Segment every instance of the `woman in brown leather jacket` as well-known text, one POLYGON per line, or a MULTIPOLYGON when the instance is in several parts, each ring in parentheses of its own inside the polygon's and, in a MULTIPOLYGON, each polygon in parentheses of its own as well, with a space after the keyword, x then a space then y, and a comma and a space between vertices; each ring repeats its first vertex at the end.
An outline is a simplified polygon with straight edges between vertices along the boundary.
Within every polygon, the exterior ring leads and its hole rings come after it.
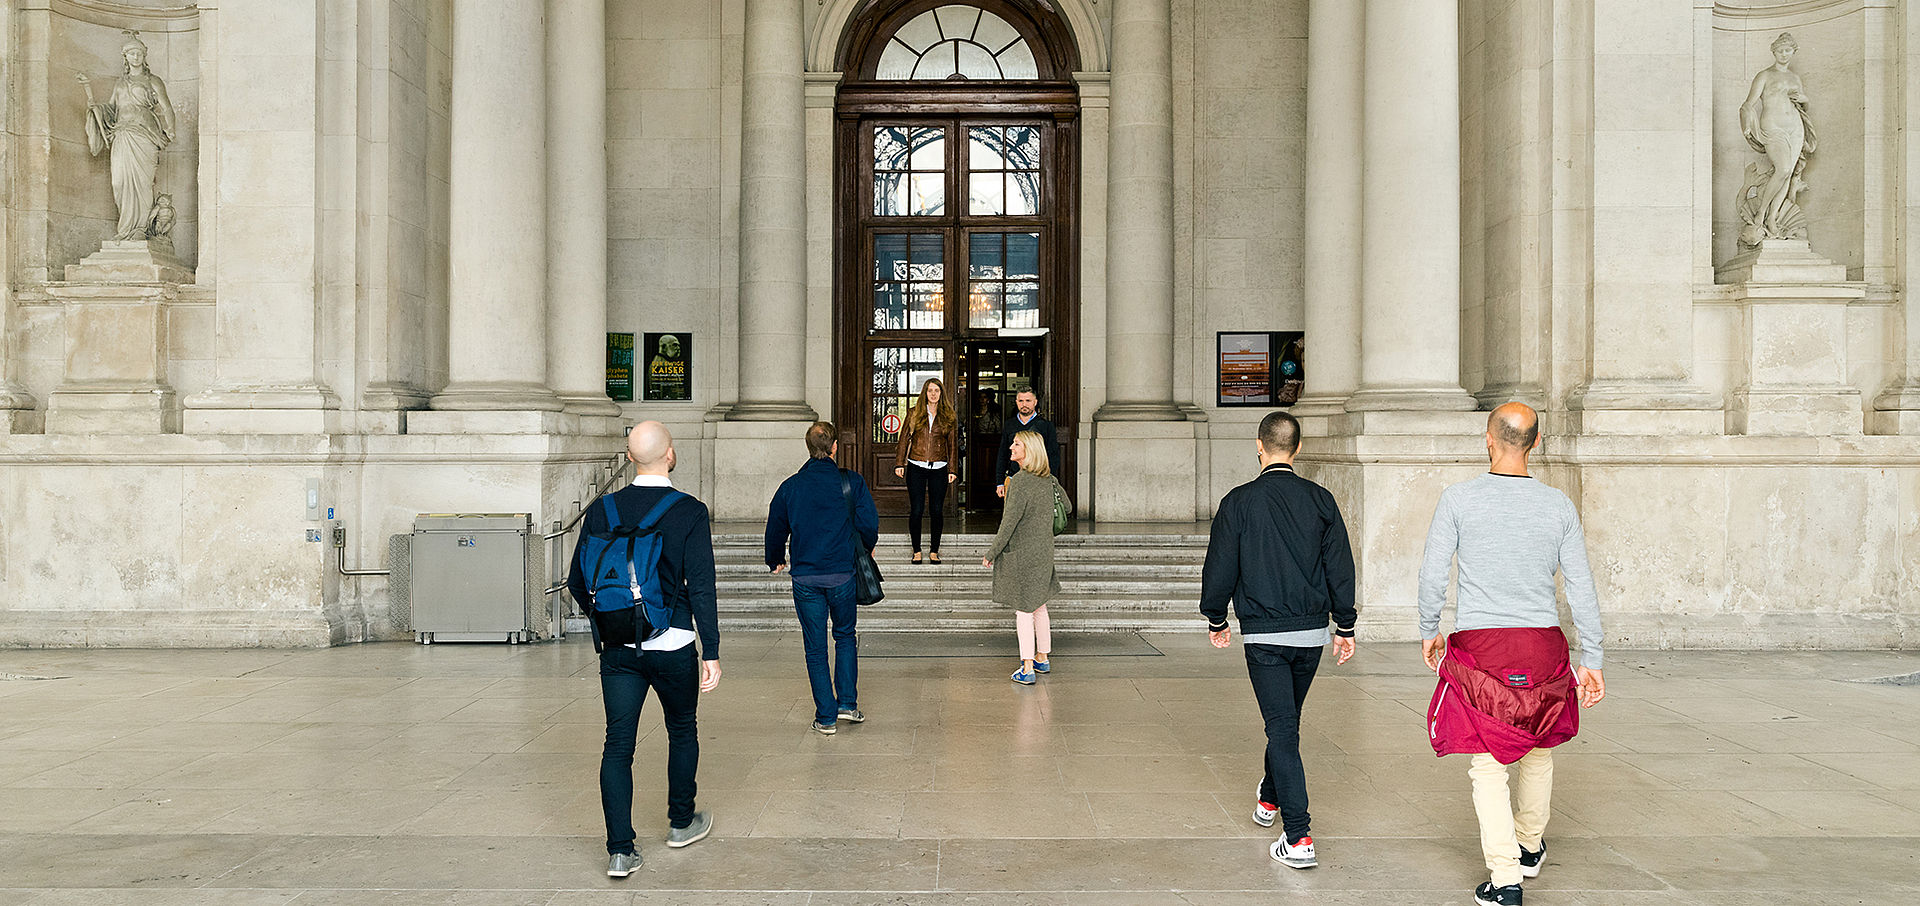
POLYGON ((947 488, 957 477, 954 467, 957 454, 957 420, 953 406, 946 396, 943 382, 936 377, 925 381, 899 436, 896 475, 905 478, 910 508, 909 526, 912 545, 912 563, 922 563, 922 516, 930 499, 932 520, 929 556, 933 563, 940 562, 939 548, 943 525, 943 507, 947 488))

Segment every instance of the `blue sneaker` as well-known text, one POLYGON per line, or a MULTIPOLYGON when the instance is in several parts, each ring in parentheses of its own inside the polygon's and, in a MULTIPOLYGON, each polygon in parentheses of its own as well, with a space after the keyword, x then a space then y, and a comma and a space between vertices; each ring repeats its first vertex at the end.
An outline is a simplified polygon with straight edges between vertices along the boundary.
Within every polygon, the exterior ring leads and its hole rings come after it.
POLYGON ((1033 671, 1038 674, 1046 674, 1050 673, 1050 661, 1035 661, 1033 665, 1033 671))
POLYGON ((1033 685, 1035 682, 1035 674, 1027 670, 1024 667, 1011 674, 1011 678, 1014 682, 1025 685, 1033 685))

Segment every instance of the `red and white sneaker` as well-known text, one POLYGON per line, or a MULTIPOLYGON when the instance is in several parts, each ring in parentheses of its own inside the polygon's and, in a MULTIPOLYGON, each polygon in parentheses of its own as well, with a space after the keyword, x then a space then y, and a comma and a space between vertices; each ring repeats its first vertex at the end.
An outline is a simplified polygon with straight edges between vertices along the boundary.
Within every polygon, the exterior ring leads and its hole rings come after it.
POLYGON ((1295 869, 1307 869, 1318 865, 1311 836, 1304 836, 1296 843, 1290 845, 1283 834, 1270 848, 1270 855, 1276 861, 1295 869))
POLYGON ((1277 805, 1259 799, 1259 792, 1257 788, 1256 793, 1256 805, 1252 814, 1252 820, 1261 827, 1272 827, 1278 813, 1277 805))

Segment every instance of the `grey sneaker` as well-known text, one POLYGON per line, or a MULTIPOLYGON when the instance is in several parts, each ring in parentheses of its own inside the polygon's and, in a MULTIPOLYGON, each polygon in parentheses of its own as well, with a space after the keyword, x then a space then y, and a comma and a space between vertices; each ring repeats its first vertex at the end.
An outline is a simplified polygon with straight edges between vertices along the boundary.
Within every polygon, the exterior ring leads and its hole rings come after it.
POLYGON ((862 723, 865 719, 864 715, 858 708, 853 709, 842 709, 838 711, 837 719, 841 721, 846 721, 854 723, 862 723))
POLYGON ((623 878, 628 876, 641 867, 643 860, 639 852, 633 853, 615 853, 610 855, 607 873, 610 877, 623 878))
POLYGON ((698 811, 694 815, 690 824, 683 828, 670 828, 666 843, 669 848, 678 848, 687 846, 704 838, 712 829, 712 821, 710 813, 705 811, 698 811))
POLYGON ((816 719, 811 725, 812 729, 820 734, 829 736, 834 735, 837 731, 837 726, 832 723, 824 723, 816 719))

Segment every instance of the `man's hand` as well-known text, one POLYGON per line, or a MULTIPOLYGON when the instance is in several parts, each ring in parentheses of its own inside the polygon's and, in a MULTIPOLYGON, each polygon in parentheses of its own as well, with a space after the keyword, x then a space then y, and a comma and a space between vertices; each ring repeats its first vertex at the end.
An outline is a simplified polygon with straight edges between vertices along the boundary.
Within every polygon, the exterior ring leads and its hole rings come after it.
POLYGON ((787 569, 787 563, 780 563, 771 567, 771 572, 775 574, 779 574, 787 569))
POLYGON ((1211 643, 1215 648, 1223 649, 1230 646, 1232 633, 1230 627, 1215 631, 1209 631, 1208 635, 1211 643))
POLYGON ((1427 666, 1437 674, 1439 662, 1445 651, 1446 644, 1444 635, 1422 641, 1422 654, 1427 666))
POLYGON ((701 665, 701 676, 700 691, 704 693, 714 691, 719 684, 722 672, 719 662, 715 660, 702 660, 701 665))
POLYGON ((996 486, 996 493, 998 497, 1003 498, 1006 496, 1006 487, 1004 483, 996 486))
POLYGON ((1336 665, 1344 664, 1355 654, 1355 639, 1351 637, 1343 637, 1335 636, 1332 641, 1332 645, 1337 655, 1336 665))
POLYGON ((1591 708, 1604 698, 1605 694, 1604 682, 1601 670, 1576 667, 1575 674, 1577 679, 1580 704, 1583 708, 1591 708))

